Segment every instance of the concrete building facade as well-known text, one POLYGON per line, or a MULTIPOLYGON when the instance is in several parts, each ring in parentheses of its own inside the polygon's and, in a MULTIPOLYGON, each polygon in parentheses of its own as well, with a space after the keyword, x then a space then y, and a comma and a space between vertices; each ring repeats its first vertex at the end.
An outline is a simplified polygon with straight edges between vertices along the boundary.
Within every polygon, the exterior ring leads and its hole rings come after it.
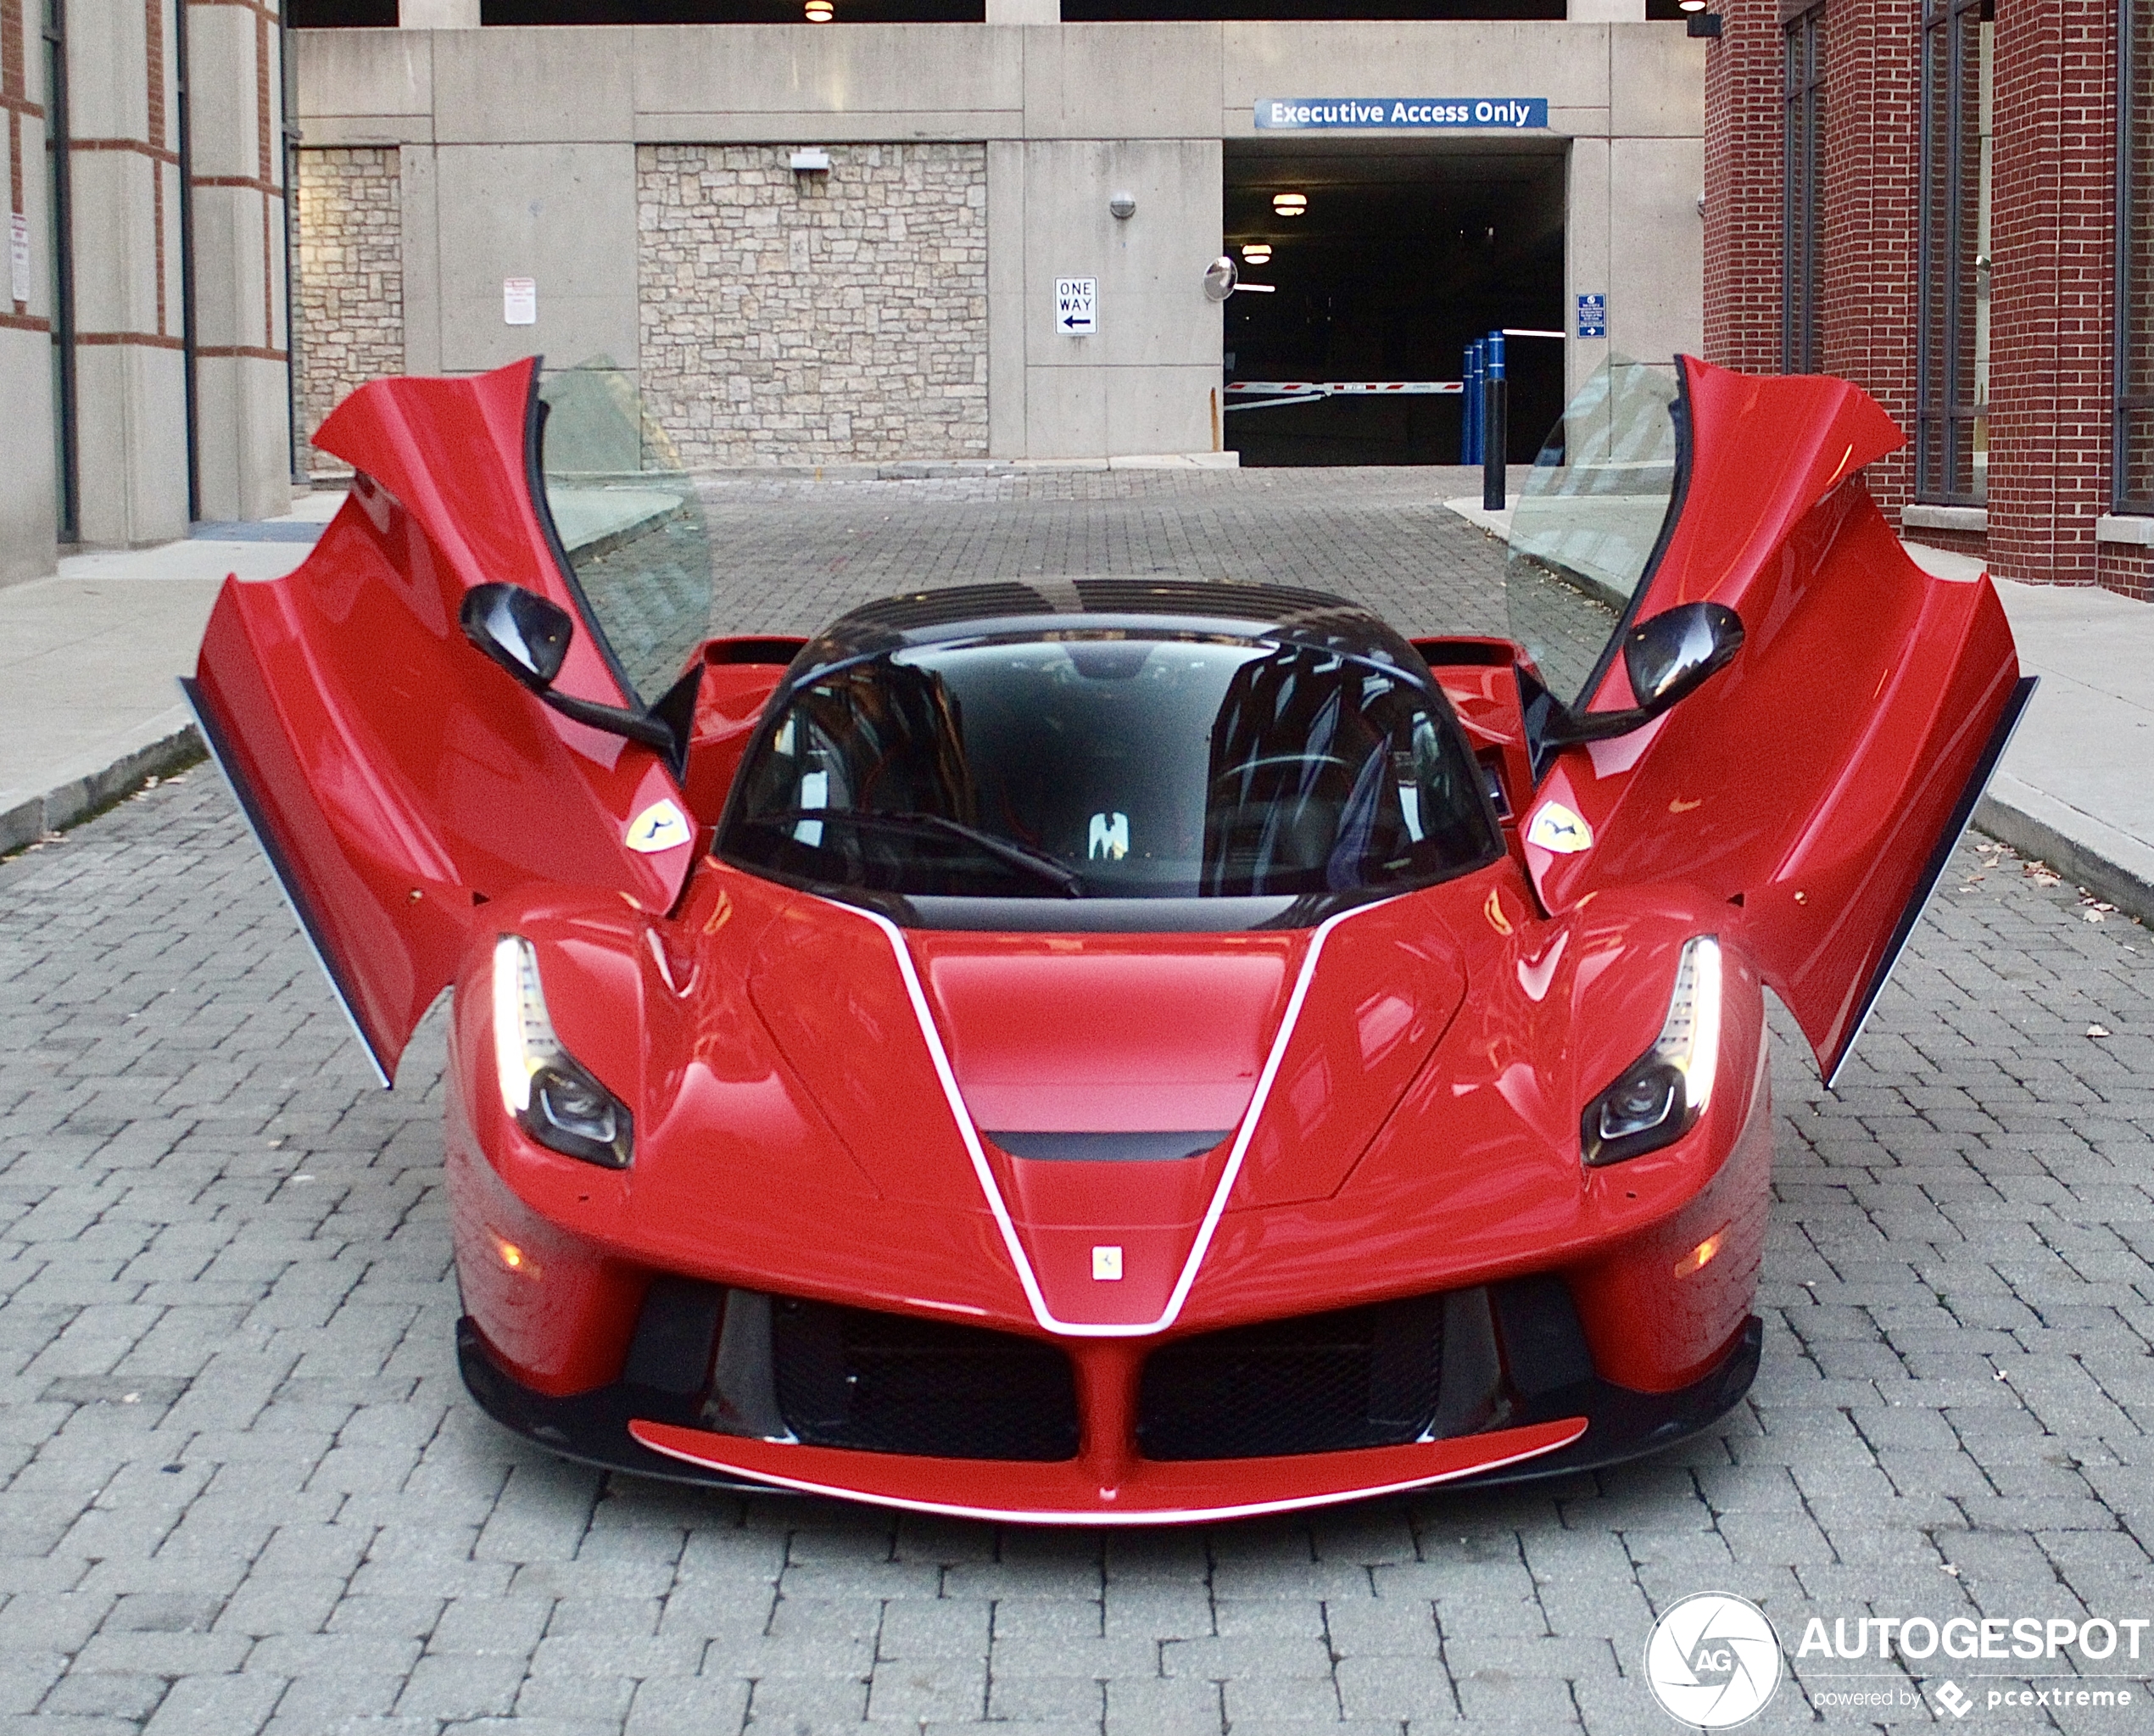
POLYGON ((1564 321, 1562 377, 1579 381, 1610 350, 1658 360, 1701 344, 1704 47, 1677 24, 1645 21, 1643 0, 1577 0, 1569 20, 1063 24, 1037 0, 990 0, 986 23, 479 27, 477 6, 441 0, 399 28, 296 31, 302 227, 300 364, 308 426, 399 347, 405 371, 463 373, 542 351, 550 366, 603 366, 630 374, 685 462, 724 466, 1216 454, 1229 444, 1221 307, 1203 293, 1204 269, 1228 245, 1227 188, 1283 171, 1320 206, 1331 181, 1458 173, 1465 161, 1530 161, 1557 189, 1544 315, 1564 321), (1538 124, 1295 131, 1258 126, 1264 98, 1399 96, 1526 99, 1538 124), (1064 279, 1093 286, 1093 330, 1071 332, 1056 301, 1064 279), (1571 324, 1582 295, 1605 321, 1571 324))
POLYGON ((0 377, 12 412, 0 473, 0 583, 50 571, 62 543, 136 545, 184 535, 192 519, 259 518, 288 502, 291 477, 281 20, 261 0, 5 0, 0 6, 0 107, 3 107, 10 221, 9 297, 0 315, 0 377))

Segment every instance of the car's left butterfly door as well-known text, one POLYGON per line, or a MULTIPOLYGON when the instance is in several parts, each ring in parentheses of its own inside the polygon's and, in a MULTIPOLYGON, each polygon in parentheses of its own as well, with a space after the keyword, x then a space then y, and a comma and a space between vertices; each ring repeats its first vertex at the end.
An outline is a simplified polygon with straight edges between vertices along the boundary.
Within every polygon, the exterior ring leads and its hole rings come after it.
POLYGON ((539 364, 533 359, 472 379, 385 379, 359 389, 324 424, 315 443, 356 468, 353 493, 308 560, 287 578, 262 583, 227 579, 208 625, 195 678, 182 683, 207 738, 385 1084, 417 1023, 486 924, 485 902, 513 887, 540 881, 614 892, 647 909, 669 908, 686 876, 695 840, 675 773, 662 752, 557 714, 473 648, 459 623, 465 594, 483 583, 522 586, 568 611, 575 627, 554 689, 604 706, 643 709, 561 548, 540 472, 539 364))

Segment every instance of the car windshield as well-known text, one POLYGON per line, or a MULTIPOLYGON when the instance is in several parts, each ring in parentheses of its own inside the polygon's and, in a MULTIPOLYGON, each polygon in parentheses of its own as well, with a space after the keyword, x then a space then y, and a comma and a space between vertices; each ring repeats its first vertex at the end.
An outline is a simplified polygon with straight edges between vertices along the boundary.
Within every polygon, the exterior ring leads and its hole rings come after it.
POLYGON ((711 572, 709 542, 697 490, 662 431, 645 415, 628 375, 601 357, 548 376, 539 393, 546 409, 541 450, 544 498, 589 622, 596 628, 619 673, 647 706, 672 687, 711 628, 711 572))
POLYGON ((1595 371, 1551 432, 1512 511, 1505 592, 1511 635, 1529 654, 1549 691, 1568 708, 1577 707, 1650 564, 1674 497, 1678 472, 1675 380, 1669 369, 1616 359, 1595 371))
POLYGON ((1501 850, 1473 762, 1439 695, 1398 671, 1339 652, 1270 640, 1100 631, 906 649, 840 665, 796 689, 767 723, 742 776, 719 849, 734 864, 801 884, 929 898, 1023 900, 1304 897, 1406 890, 1482 864, 1501 850))

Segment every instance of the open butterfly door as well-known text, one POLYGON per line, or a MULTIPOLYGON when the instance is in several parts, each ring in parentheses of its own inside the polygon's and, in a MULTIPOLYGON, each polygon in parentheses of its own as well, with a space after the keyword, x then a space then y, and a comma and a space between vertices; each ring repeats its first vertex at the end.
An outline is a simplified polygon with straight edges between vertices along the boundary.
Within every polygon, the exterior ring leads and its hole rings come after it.
POLYGON ((1542 507, 1521 501, 1511 559, 1515 628, 1554 666, 1566 657, 1548 613, 1571 611, 1570 668, 1546 673, 1573 720, 1632 708, 1634 697, 1619 645, 1638 624, 1682 603, 1718 602, 1739 617, 1744 640, 1731 662, 1645 726, 1611 738, 1546 749, 1525 829, 1527 864, 1549 909, 1575 907, 1604 886, 1683 881, 1728 902, 1727 924, 1805 1030, 1828 1082, 1838 1074, 2032 694, 1991 583, 1932 577, 1912 563, 1867 491, 1861 468, 1904 443, 1891 419, 1855 386, 1832 378, 1742 377, 1682 357, 1658 435, 1649 414, 1612 410, 1606 387, 1550 458, 1578 472, 1569 483, 1543 483, 1542 507), (1632 572, 1612 555, 1628 533, 1632 572))
POLYGON ((534 358, 475 378, 382 380, 355 391, 322 426, 315 444, 356 467, 352 494, 307 561, 283 580, 225 583, 208 624, 195 678, 181 683, 202 728, 385 1085, 417 1022, 454 974, 474 937, 493 938, 483 905, 508 889, 538 881, 618 893, 646 909, 670 907, 688 871, 694 842, 674 776, 661 753, 556 714, 473 647, 459 626, 463 595, 477 584, 508 582, 568 610, 577 624, 555 690, 603 705, 637 709, 636 695, 598 628, 555 532, 539 470, 538 363, 534 358))

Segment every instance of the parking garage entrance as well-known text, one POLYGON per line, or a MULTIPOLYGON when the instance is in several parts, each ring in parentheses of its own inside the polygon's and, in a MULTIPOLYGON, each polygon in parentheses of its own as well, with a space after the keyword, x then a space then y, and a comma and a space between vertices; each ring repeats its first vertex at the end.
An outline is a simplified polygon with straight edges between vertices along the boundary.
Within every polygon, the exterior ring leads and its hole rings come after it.
MULTIPOLYGON (((1494 329, 1559 332, 1564 328, 1565 148, 1563 140, 1293 139, 1228 140, 1225 147, 1225 237, 1247 283, 1273 286, 1273 293, 1236 293, 1225 305, 1226 382, 1422 382, 1459 381, 1465 347, 1494 329)), ((1271 400, 1230 392, 1223 438, 1245 466, 1459 463, 1463 399, 1454 393, 1354 392, 1271 400)), ((1508 343, 1510 462, 1528 462, 1563 407, 1564 343, 1559 338, 1515 338, 1508 343)))

